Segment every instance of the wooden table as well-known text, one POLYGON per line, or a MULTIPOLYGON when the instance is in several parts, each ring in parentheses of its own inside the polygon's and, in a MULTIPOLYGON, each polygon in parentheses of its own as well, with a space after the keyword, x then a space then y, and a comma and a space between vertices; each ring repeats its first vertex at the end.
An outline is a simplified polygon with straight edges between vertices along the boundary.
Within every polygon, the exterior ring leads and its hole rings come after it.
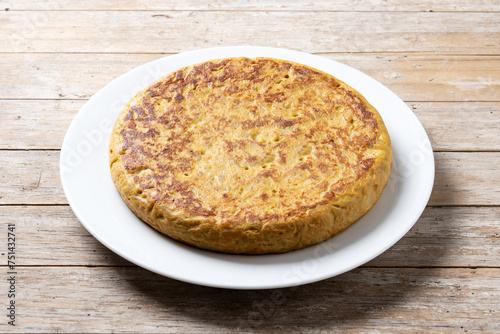
POLYGON ((0 216, 1 222, 0 331, 22 333, 47 332, 150 332, 213 333, 262 332, 352 333, 413 332, 423 333, 500 332, 500 2, 492 0, 352 1, 302 0, 212 1, 190 0, 179 2, 140 1, 0 0, 0 216), (253 291, 226 290, 192 285, 154 274, 122 259, 96 241, 76 219, 61 189, 58 164, 60 146, 68 125, 89 97, 117 76, 144 63, 169 54, 201 48, 228 45, 254 45, 282 47, 318 54, 361 70, 388 86, 411 107, 430 135, 436 163, 436 178, 433 192, 427 208, 412 230, 389 250, 364 266, 331 279, 295 288, 253 291), (8 297, 10 286, 7 263, 9 226, 15 226, 15 298, 8 297), (9 301, 16 300, 15 327, 8 324, 9 301))

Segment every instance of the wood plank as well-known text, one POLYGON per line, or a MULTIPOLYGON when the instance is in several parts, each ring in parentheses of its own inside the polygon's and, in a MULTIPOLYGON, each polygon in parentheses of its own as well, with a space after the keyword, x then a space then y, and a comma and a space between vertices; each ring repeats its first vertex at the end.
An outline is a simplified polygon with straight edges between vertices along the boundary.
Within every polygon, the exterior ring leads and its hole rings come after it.
MULTIPOLYGON (((500 150, 500 142, 497 135, 500 131, 500 102, 409 102, 408 104, 414 111, 429 135, 434 151, 489 151, 500 150)), ((84 104, 86 100, 0 100, 0 123, 4 127, 0 141, 0 149, 59 149, 66 131, 71 121, 84 104)))
POLYGON ((228 45, 253 45, 276 46, 314 52, 427 52, 485 54, 500 54, 498 39, 500 27, 497 13, 414 12, 410 15, 406 12, 347 12, 329 11, 305 12, 301 11, 281 12, 243 11, 84 11, 1 11, 0 16, 0 39, 9 42, 0 44, 0 52, 87 52, 91 50, 95 52, 177 52, 201 48, 228 45), (301 27, 292 33, 283 33, 283 27, 301 27))
MULTIPOLYGON (((392 90, 405 101, 447 101, 451 102, 482 101, 500 101, 500 56, 450 56, 431 54, 415 54, 403 55, 394 54, 326 54, 322 56, 351 66, 371 76, 392 90)), ((17 54, 3 54, 0 58, 0 99, 87 99, 115 78, 140 65, 165 56, 160 54, 58 54, 55 58, 54 54, 17 54)))
POLYGON ((60 149, 65 134, 72 120, 85 103, 86 100, 0 100, 0 124, 2 124, 2 134, 0 138, 0 149, 60 149))
MULTIPOLYGON (((436 163, 436 174, 434 188, 429 204, 433 206, 493 205, 500 206, 500 189, 495 181, 500 179, 500 169, 496 167, 500 164, 500 152, 437 152, 434 154, 436 163)), ((59 151, 0 151, 0 179, 4 186, 0 190, 0 204, 67 204, 66 200, 60 185, 59 172, 59 151)))
POLYGON ((420 121, 428 133, 434 151, 456 150, 463 151, 487 151, 500 150, 500 141, 498 137, 500 133, 500 103, 496 102, 476 103, 447 103, 425 102, 410 102, 408 104, 414 111, 420 121))
POLYGON ((500 189, 497 182, 500 178, 500 169, 496 167, 500 164, 500 153, 467 153, 443 152, 434 154, 435 158, 436 168, 434 187, 429 203, 431 205, 500 205, 500 189))
MULTIPOLYGON (((69 333, 133 332, 146 333, 205 333, 215 331, 219 333, 282 333, 286 332, 371 333, 412 333, 416 332, 435 333, 479 332, 496 334, 500 329, 499 313, 500 301, 499 269, 469 269, 359 268, 334 278, 300 287, 285 289, 244 291, 208 288, 175 281, 139 268, 24 267, 18 269, 18 275, 16 303, 18 307, 17 326, 8 328, 5 321, 0 324, 0 331, 14 333, 64 332, 69 333)), ((0 280, 0 290, 7 291, 7 280, 0 280)))
POLYGON ((0 99, 87 99, 115 78, 145 63, 162 57, 165 55, 133 54, 128 55, 116 54, 59 54, 55 57, 51 54, 3 54, 0 58, 0 70, 3 74, 0 78, 0 99))
POLYGON ((15 224, 17 259, 16 263, 31 266, 41 266, 45 265, 60 266, 133 266, 128 261, 117 255, 104 246, 88 232, 78 220, 69 206, 0 206, 0 218, 4 227, 8 224, 15 224))
MULTIPOLYGON (((433 267, 500 267, 500 254, 497 249, 500 236, 500 208, 490 208, 460 207, 458 208, 427 208, 420 219, 408 234, 387 251, 367 264, 368 266, 433 267)), ((86 231, 74 215, 69 206, 12 206, 4 207, 0 206, 0 219, 4 225, 11 223, 16 225, 17 247, 19 251, 18 260, 22 265, 37 266, 134 266, 110 251, 86 231)))
POLYGON ((449 208, 428 207, 414 226, 402 239, 387 251, 366 265, 371 266, 422 266, 426 267, 443 266, 485 266, 500 267, 500 254, 498 250, 498 243, 500 239, 500 208, 455 207, 449 208))
POLYGON ((500 11, 500 4, 495 1, 479 0, 474 1, 466 0, 449 0, 445 1, 425 0, 414 2, 403 2, 396 0, 387 0, 382 3, 378 0, 359 0, 355 1, 347 0, 334 1, 326 0, 316 0, 313 7, 309 0, 297 0, 293 1, 281 0, 268 1, 264 0, 255 0, 251 1, 241 0, 233 0, 229 1, 215 0, 208 2, 201 2, 197 0, 185 0, 181 2, 153 2, 146 0, 129 0, 117 2, 112 0, 98 0, 79 2, 68 0, 53 0, 49 1, 39 0, 19 0, 17 1, 0 1, 0 9, 19 10, 86 10, 90 11, 97 10, 144 10, 148 11, 169 10, 224 10, 295 11, 378 11, 432 11, 436 12, 443 11, 470 11, 474 12, 479 11, 485 12, 500 11))
POLYGON ((0 189, 0 204, 67 204, 61 185, 59 170, 59 151, 0 151, 0 181, 3 185, 0 189))

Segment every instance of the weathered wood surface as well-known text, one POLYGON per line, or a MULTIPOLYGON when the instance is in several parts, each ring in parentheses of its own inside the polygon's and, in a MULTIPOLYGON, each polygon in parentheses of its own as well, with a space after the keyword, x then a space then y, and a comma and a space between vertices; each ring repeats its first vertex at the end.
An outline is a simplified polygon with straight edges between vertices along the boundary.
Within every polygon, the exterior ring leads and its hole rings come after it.
POLYGON ((0 100, 0 123, 2 127, 2 133, 0 137, 0 149, 60 149, 65 133, 73 119, 86 102, 85 100, 0 100))
MULTIPOLYGON (((198 11, 211 10, 223 10, 286 11, 381 11, 381 0, 342 0, 338 1, 322 0, 317 0, 312 3, 308 0, 277 0, 273 1, 261 0, 248 1, 244 0, 215 0, 208 2, 202 2, 198 0, 168 1, 127 0, 118 2, 111 0, 74 1, 68 0, 27 0, 9 1, 1 0, 0 9, 17 10, 84 10, 88 11, 103 10, 123 11, 124 10, 145 11, 168 10, 194 10, 198 11)), ((404 2, 397 0, 383 0, 383 11, 424 11, 489 12, 500 11, 500 5, 497 1, 479 0, 472 1, 468 0, 448 0, 444 1, 428 0, 404 2)))
POLYGON ((0 204, 67 204, 61 185, 59 170, 59 151, 0 151, 0 181, 2 185, 0 189, 0 204))
POLYGON ((8 42, 0 44, 0 52, 100 52, 179 52, 193 49, 227 45, 255 45, 284 47, 310 52, 430 52, 469 54, 500 54, 498 35, 500 31, 498 13, 480 12, 410 12, 392 12, 388 11, 356 12, 319 11, 315 12, 289 11, 167 11, 151 12, 147 11, 4 11, 0 12, 0 40, 8 42))
MULTIPOLYGON (((500 151, 500 141, 498 137, 500 130, 500 102, 407 102, 408 106, 413 110, 428 133, 434 151, 500 151)), ((67 129, 72 120, 87 100, 0 100, 0 123, 2 127, 2 134, 0 138, 0 149, 59 149, 67 129)))
MULTIPOLYGON (((98 332, 128 332, 135 331, 143 333, 281 333, 285 332, 312 333, 416 333, 457 333, 466 332, 498 333, 500 329, 499 313, 500 301, 499 268, 472 268, 359 268, 345 274, 320 282, 290 289, 255 291, 241 291, 207 288, 175 281, 136 267, 99 268, 75 267, 19 267, 19 324, 14 328, 7 328, 12 332, 34 333, 59 331, 67 333, 98 332)), ((5 290, 7 283, 1 280, 0 289, 5 290)), ((0 323, 0 330, 7 329, 5 323, 0 323)))
POLYGON ((431 197, 429 201, 429 205, 493 205, 500 206, 500 188, 497 181, 500 180, 500 169, 497 167, 500 162, 500 153, 462 153, 450 152, 448 153, 436 153, 435 158, 436 168, 434 188, 431 197))
MULTIPOLYGON (((435 208, 429 207, 408 234, 387 251, 367 264, 366 266, 393 267, 496 267, 500 262, 500 253, 497 248, 500 241, 500 212, 499 208, 441 207, 435 208)), ((19 263, 24 266, 135 266, 109 250, 87 232, 85 228, 80 224, 69 206, 0 206, 0 220, 4 224, 15 223, 18 235, 19 263)))
MULTIPOLYGON (((332 54, 328 53, 321 56, 346 64, 366 73, 392 90, 405 101, 448 101, 453 102, 500 101, 500 56, 473 56, 451 55, 378 53, 370 54, 332 54)), ((0 99, 87 99, 115 78, 138 66, 167 55, 157 54, 75 54, 67 53, 55 55, 51 54, 14 53, 16 54, 0 54, 0 99)))
MULTIPOLYGON (((500 180, 500 169, 496 167, 500 164, 500 152, 438 152, 434 154, 436 165, 436 174, 433 192, 429 202, 431 206, 495 205, 500 206, 500 188, 495 180, 500 180)), ((0 204, 68 204, 65 197, 60 184, 59 169, 59 151, 14 151, 8 150, 0 152, 0 176, 3 186, 0 190, 0 204)))
MULTIPOLYGON (((16 224, 17 278, 17 327, 8 326, 5 318, 0 323, 0 333, 74 332, 79 333, 119 332, 204 333, 417 333, 500 333, 500 187, 500 5, 498 1, 477 0, 413 1, 348 0, 202 1, 93 0, 85 1, 57 0, 0 0, 0 205, 0 222, 16 224), (90 235, 74 216, 62 192, 59 174, 59 150, 68 125, 89 98, 116 77, 136 67, 169 54, 201 48, 229 45, 256 45, 282 47, 316 53, 359 69, 393 90, 414 111, 428 133, 435 151, 436 173, 434 189, 428 207, 409 233, 383 254, 358 269, 324 281, 295 288, 258 291, 241 291, 206 288, 176 281, 148 272, 114 254, 90 235)), ((0 245, 0 305, 7 306, 6 239, 0 245)))
POLYGON ((500 150, 500 103, 495 102, 475 103, 446 103, 424 102, 410 102, 408 104, 412 109, 424 127, 430 139, 434 151, 489 151, 500 150))

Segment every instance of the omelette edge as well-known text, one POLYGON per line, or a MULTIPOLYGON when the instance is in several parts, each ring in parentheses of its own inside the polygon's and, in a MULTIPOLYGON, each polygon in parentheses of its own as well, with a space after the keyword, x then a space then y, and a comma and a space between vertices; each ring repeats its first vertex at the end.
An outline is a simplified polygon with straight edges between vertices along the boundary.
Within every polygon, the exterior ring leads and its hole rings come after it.
MULTIPOLYGON (((350 86, 335 78, 337 82, 355 95, 373 115, 378 124, 378 134, 373 148, 385 152, 384 156, 378 157, 362 177, 362 181, 345 184, 340 197, 336 196, 327 202, 288 218, 279 218, 267 221, 256 229, 255 222, 245 222, 234 224, 210 218, 173 212, 161 201, 154 202, 143 196, 139 186, 127 173, 119 163, 120 159, 118 152, 123 143, 120 133, 121 125, 119 116, 113 128, 109 146, 111 150, 109 156, 112 179, 128 207, 141 219, 158 231, 176 240, 204 249, 226 253, 251 254, 282 253, 307 247, 324 241, 344 230, 358 220, 375 205, 386 185, 390 174, 392 163, 392 152, 389 134, 379 113, 365 98, 350 86)), ((131 105, 147 88, 142 91, 124 107, 124 111, 129 109, 131 105)), ((165 76, 149 86, 150 88, 167 76, 165 76)), ((308 66, 300 64, 299 65, 324 73, 308 66)), ((192 65, 182 69, 191 68, 197 65, 192 65)), ((272 59, 276 61, 283 61, 278 59, 272 59)))

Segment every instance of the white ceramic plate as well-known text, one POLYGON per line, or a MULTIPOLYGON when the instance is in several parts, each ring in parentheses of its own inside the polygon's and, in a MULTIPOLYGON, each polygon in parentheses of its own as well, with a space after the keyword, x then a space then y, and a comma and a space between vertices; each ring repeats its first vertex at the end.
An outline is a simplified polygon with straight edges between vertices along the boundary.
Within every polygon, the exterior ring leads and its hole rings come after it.
POLYGON ((427 203, 431 193, 434 177, 434 160, 431 146, 425 131, 411 110, 390 90, 370 77, 350 67, 322 57, 290 50, 260 47, 221 47, 187 52, 164 58, 143 65, 121 76, 96 93, 85 105, 70 125, 63 142, 60 160, 62 186, 70 205, 78 218, 91 234, 113 251, 135 264, 162 275, 184 281, 207 286, 242 289, 262 289, 294 286, 324 279, 343 273, 361 265, 381 254, 403 237, 419 218, 427 203), (305 64, 331 74, 355 88, 380 112, 390 133, 393 147, 394 163, 389 183, 375 207, 359 221, 340 234, 318 245, 285 254, 252 256, 219 254, 190 247, 172 240, 155 231, 136 217, 126 206, 112 182, 108 166, 108 141, 115 118, 130 98, 153 81, 178 68, 212 59, 238 56, 256 57, 261 56, 278 58, 305 64))

